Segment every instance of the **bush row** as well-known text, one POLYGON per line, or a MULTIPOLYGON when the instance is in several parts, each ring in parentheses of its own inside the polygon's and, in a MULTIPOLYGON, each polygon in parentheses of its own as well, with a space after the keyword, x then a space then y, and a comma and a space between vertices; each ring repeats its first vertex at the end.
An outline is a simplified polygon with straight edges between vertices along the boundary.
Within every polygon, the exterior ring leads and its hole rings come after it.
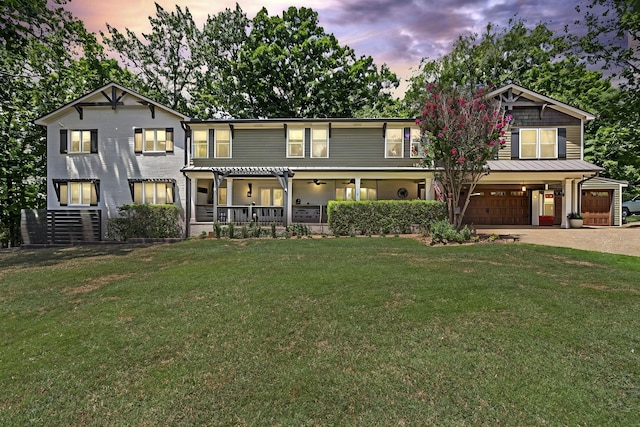
POLYGON ((117 207, 121 218, 111 218, 107 220, 106 238, 123 241, 133 238, 177 238, 182 237, 182 231, 180 215, 180 209, 174 205, 153 205, 131 204, 117 207))
POLYGON ((349 235, 360 234, 364 235, 379 234, 406 234, 414 232, 416 226, 420 229, 428 229, 433 222, 445 219, 447 215, 445 203, 437 201, 413 200, 409 201, 389 200, 382 200, 378 201, 330 201, 328 205, 328 226, 334 235, 349 235))

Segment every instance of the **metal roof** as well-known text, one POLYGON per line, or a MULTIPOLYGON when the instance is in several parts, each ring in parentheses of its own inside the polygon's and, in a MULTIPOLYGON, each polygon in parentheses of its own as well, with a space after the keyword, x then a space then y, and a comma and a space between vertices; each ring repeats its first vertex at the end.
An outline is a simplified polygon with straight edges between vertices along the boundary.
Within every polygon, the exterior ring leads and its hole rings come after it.
POLYGON ((496 160, 488 161, 489 170, 493 172, 594 172, 603 171, 604 168, 582 160, 559 160, 554 159, 550 160, 496 160))

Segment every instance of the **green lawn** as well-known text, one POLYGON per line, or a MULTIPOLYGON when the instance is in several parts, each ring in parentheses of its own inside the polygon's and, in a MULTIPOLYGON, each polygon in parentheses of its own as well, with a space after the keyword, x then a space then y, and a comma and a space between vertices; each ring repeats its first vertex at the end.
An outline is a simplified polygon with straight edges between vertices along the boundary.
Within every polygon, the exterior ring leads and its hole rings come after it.
POLYGON ((519 244, 488 244, 430 247, 411 239, 389 237, 239 241, 196 240, 154 247, 111 245, 0 252, 0 426, 55 425, 253 425, 258 426, 375 425, 640 425, 640 258, 519 244))

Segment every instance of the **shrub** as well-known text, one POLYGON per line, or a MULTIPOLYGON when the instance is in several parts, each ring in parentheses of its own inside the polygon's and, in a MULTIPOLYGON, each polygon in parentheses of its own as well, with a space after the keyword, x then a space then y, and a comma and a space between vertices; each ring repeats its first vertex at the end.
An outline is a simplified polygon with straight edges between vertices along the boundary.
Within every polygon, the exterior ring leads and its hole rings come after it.
POLYGON ((328 205, 328 226, 334 235, 349 235, 360 234, 364 235, 379 234, 404 234, 411 233, 414 227, 428 228, 431 223, 446 218, 446 206, 443 202, 418 200, 408 201, 383 200, 379 201, 361 201, 357 202, 351 201, 330 201, 328 205))
POLYGON ((227 229, 227 233, 229 238, 232 239, 235 237, 235 227, 233 222, 229 222, 228 225, 227 229))
POLYGON ((300 237, 307 236, 311 234, 310 230, 308 226, 304 224, 303 224, 296 223, 292 224, 287 227, 287 231, 288 231, 300 238, 300 237))
POLYGON ((180 215, 180 209, 174 205, 155 205, 131 204, 118 207, 120 218, 111 218, 107 220, 107 229, 105 234, 107 238, 121 241, 125 241, 132 238, 178 238, 182 236, 182 229, 180 215))
POLYGON ((473 232, 470 228, 465 225, 460 231, 457 231, 454 225, 445 220, 440 220, 431 224, 429 231, 431 238, 431 244, 435 244, 439 243, 446 244, 450 242, 455 242, 460 243, 471 240, 473 232))
POLYGON ((220 222, 221 221, 216 221, 214 225, 215 238, 220 239, 222 235, 222 226, 220 222))
POLYGON ((273 222, 271 224, 271 237, 275 239, 276 238, 277 238, 276 228, 276 224, 277 223, 273 222))

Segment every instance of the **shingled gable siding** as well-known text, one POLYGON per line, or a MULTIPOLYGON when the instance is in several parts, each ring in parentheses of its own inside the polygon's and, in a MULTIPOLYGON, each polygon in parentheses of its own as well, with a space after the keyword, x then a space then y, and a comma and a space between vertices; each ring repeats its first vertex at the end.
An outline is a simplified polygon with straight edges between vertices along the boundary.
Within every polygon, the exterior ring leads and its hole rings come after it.
MULTIPOLYGON (((233 147, 233 159, 193 159, 194 166, 276 166, 301 167, 306 166, 357 167, 405 167, 412 166, 416 160, 408 157, 397 159, 385 159, 385 144, 382 128, 382 122, 379 127, 371 128, 345 128, 333 127, 329 141, 329 158, 310 158, 309 137, 306 144, 305 158, 286 158, 286 140, 284 127, 275 129, 248 129, 236 128, 234 132, 233 147)), ((306 124, 304 128, 310 127, 306 124)))

